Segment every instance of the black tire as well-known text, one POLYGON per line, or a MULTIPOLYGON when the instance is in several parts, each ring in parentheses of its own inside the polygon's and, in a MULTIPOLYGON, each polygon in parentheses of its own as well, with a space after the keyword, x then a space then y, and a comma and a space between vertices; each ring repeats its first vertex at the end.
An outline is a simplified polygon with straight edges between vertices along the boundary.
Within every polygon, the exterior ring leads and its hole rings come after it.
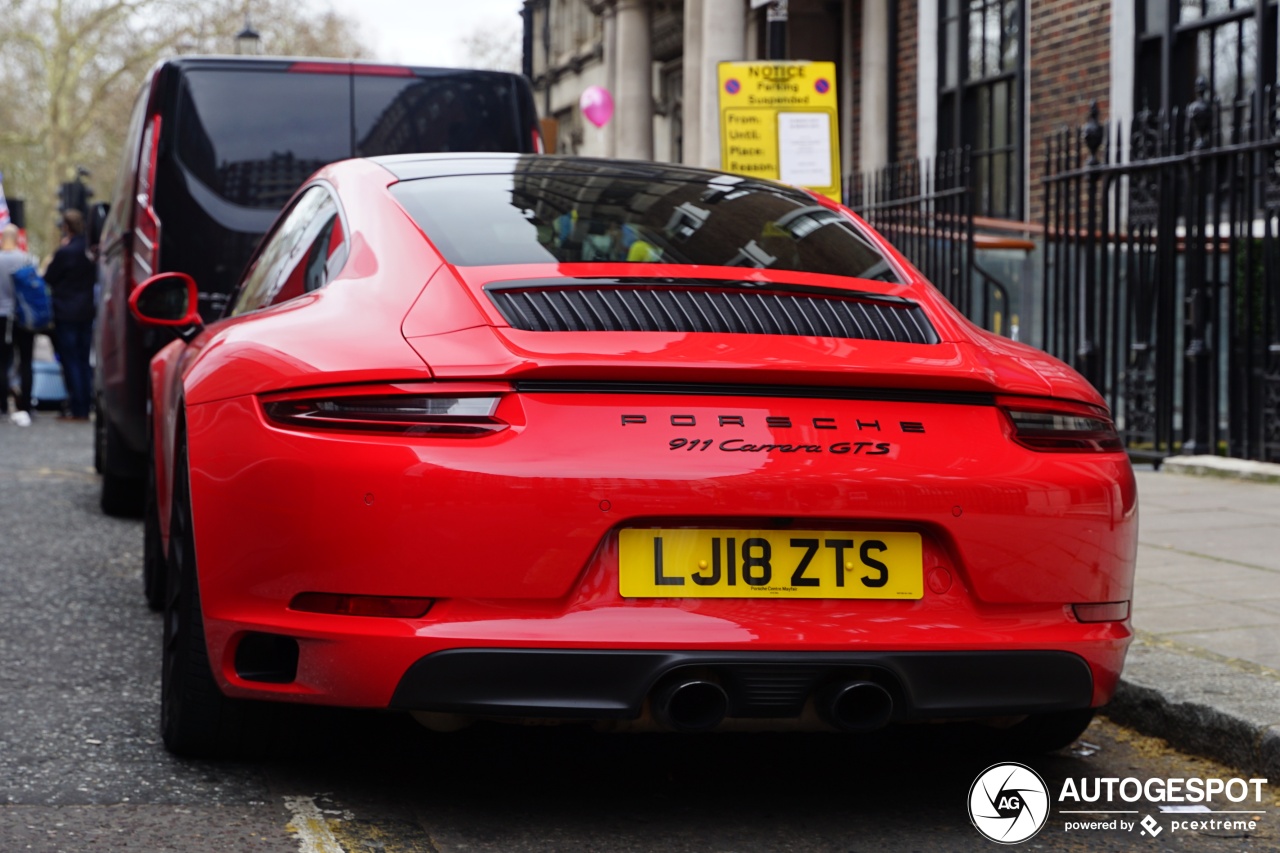
POLYGON ((100 402, 95 397, 94 410, 94 469, 97 474, 104 473, 105 440, 105 421, 100 402))
POLYGON ((269 707, 262 703, 226 698, 212 674, 203 628, 194 543, 186 447, 181 434, 175 455, 170 545, 164 601, 164 634, 161 703, 161 732, 166 749, 181 756, 204 758, 247 758, 263 754, 269 741, 269 707))
POLYGON ((143 577, 144 594, 147 605, 153 611, 161 611, 165 604, 165 587, 167 570, 159 519, 159 512, 156 495, 154 447, 148 452, 148 474, 145 484, 143 577))
POLYGON ((1065 748, 1077 740, 1087 729, 1095 714, 1095 709, 1081 709, 1032 715, 1004 732, 1007 745, 1024 752, 1038 754, 1065 748))
POLYGON ((143 516, 145 499, 145 477, 122 475, 116 472, 122 461, 136 455, 126 445, 117 428, 103 416, 102 490, 100 504, 104 513, 113 517, 136 518, 143 516))

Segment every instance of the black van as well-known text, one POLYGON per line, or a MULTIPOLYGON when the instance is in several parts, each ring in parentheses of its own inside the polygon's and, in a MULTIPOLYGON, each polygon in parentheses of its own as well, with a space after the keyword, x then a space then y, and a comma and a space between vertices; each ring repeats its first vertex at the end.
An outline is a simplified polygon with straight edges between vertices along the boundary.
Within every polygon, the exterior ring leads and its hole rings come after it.
POLYGON ((95 464, 103 476, 102 509, 113 516, 140 514, 147 463, 147 369, 151 356, 169 339, 164 334, 141 329, 128 313, 127 300, 135 285, 156 272, 189 272, 201 286, 201 312, 207 320, 220 315, 230 291, 258 241, 296 188, 322 165, 350 157, 419 152, 471 151, 537 153, 542 147, 532 90, 523 76, 503 72, 407 67, 323 60, 214 57, 181 57, 160 62, 152 71, 136 102, 99 251, 101 301, 95 335, 95 464))

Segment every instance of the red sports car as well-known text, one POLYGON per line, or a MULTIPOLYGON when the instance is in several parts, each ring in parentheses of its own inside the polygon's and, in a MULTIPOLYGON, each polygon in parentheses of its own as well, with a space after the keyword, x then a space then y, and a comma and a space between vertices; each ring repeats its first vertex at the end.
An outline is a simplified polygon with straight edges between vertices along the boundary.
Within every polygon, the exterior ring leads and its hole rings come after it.
POLYGON ((192 280, 174 272, 149 279, 132 299, 138 319, 180 333, 152 362, 153 478, 147 518, 146 596, 165 615, 162 726, 166 746, 180 754, 217 755, 242 749, 266 700, 411 711, 427 724, 448 729, 473 719, 592 721, 605 728, 870 730, 894 722, 1000 718, 1023 744, 1051 748, 1070 742, 1114 692, 1127 647, 1138 512, 1132 469, 1100 395, 1059 360, 972 326, 888 244, 845 208, 781 184, 671 165, 533 156, 429 155, 342 161, 307 181, 261 243, 222 320, 200 326, 192 280))

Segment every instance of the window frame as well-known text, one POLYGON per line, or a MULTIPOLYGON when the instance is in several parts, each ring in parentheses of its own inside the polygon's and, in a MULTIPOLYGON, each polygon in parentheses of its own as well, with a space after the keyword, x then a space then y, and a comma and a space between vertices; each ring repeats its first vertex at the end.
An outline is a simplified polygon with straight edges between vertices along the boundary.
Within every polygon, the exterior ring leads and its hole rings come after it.
POLYGON ((1207 99, 1226 106, 1224 137, 1213 141, 1219 145, 1241 140, 1235 134, 1248 124, 1248 110, 1257 108, 1265 86, 1277 84, 1277 17, 1280 13, 1280 1, 1227 0, 1228 10, 1214 12, 1209 7, 1210 0, 1199 0, 1198 16, 1184 20, 1183 0, 1146 0, 1138 3, 1135 31, 1135 66, 1134 99, 1136 110, 1167 113, 1174 108, 1182 110, 1198 99, 1195 80, 1203 74, 1201 37, 1208 33, 1209 59, 1207 99), (1220 91, 1216 77, 1218 48, 1216 35, 1233 27, 1237 28, 1236 87, 1234 92, 1220 91), (1240 80, 1244 79, 1243 32, 1249 20, 1255 21, 1256 62, 1252 69, 1252 88, 1241 87, 1240 80))
POLYGON ((303 185, 291 203, 280 215, 272 229, 264 236, 228 304, 228 315, 233 317, 275 305, 323 288, 340 272, 349 255, 349 229, 345 213, 333 186, 326 181, 320 180, 303 185), (336 246, 325 245, 326 258, 323 270, 323 280, 315 287, 304 287, 303 293, 291 293, 283 299, 279 298, 285 283, 301 265, 309 267, 315 260, 314 250, 321 243, 332 243, 332 225, 335 221, 341 230, 340 243, 336 246), (315 209, 300 220, 293 219, 313 195, 320 197, 315 209), (276 256, 276 248, 285 240, 293 241, 276 256))
POLYGON ((938 0, 938 50, 937 153, 966 148, 970 151, 971 172, 970 185, 975 191, 972 208, 977 215, 1016 220, 1022 219, 1026 206, 1027 177, 1025 141, 1028 118, 1025 104, 1027 39, 1026 34, 1027 0, 938 0), (969 24, 975 5, 983 11, 983 34, 988 32, 986 23, 990 15, 997 20, 1001 33, 995 43, 996 63, 994 73, 987 71, 987 49, 981 48, 981 77, 971 76, 975 41, 969 24), (995 116, 997 92, 1002 86, 1006 91, 1005 115, 1006 141, 995 140, 996 120, 983 122, 980 106, 985 97, 988 115, 995 116), (1004 12, 1007 7, 1012 9, 1016 36, 1006 40, 1004 12), (997 199, 997 173, 991 166, 1002 158, 1003 199, 997 199), (955 46, 950 46, 949 24, 955 22, 955 46), (1007 44, 1013 43, 1013 59, 1006 61, 1007 44), (954 3, 956 13, 948 14, 948 5, 954 3))

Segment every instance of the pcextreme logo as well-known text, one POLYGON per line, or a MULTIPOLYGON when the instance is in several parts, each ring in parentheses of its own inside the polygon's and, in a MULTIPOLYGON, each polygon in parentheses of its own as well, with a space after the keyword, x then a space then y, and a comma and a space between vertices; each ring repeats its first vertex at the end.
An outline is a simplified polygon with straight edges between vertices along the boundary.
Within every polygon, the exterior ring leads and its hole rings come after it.
MULTIPOLYGON (((1153 839, 1168 830, 1173 836, 1181 832, 1255 831, 1268 812, 1265 807, 1267 779, 1176 778, 1158 779, 1087 777, 1065 779, 1056 798, 1062 831, 1070 833, 1118 832, 1153 839), (1141 805, 1157 812, 1142 815, 1141 805)), ((984 770, 975 780, 969 791, 968 808, 973 826, 988 840, 1009 846, 1034 838, 1049 822, 1054 800, 1043 778, 1026 765, 1000 762, 984 770)))

